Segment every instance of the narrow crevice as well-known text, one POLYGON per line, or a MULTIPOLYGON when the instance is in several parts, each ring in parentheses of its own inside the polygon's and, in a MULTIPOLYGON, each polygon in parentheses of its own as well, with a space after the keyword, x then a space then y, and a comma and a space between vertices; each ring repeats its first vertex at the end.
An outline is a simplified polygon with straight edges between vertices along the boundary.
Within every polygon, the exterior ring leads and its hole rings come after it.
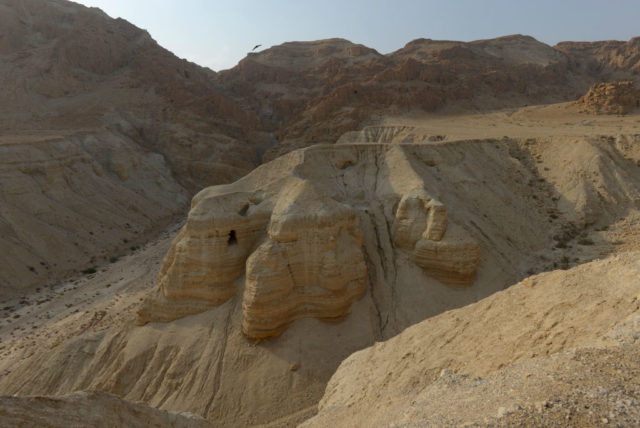
POLYGON ((235 298, 229 309, 226 317, 224 331, 222 335, 222 338, 219 343, 219 349, 214 376, 214 380, 213 395, 210 400, 205 409, 204 416, 205 418, 209 418, 210 407, 213 405, 220 389, 221 380, 228 339, 230 333, 230 329, 232 316, 236 309, 236 302, 235 298))
POLYGON ((371 239, 366 239, 372 236, 371 230, 375 234, 375 228, 367 210, 360 214, 360 222, 363 229, 363 234, 365 238, 363 252, 367 269, 367 279, 368 285, 367 290, 370 294, 372 303, 375 310, 378 325, 376 340, 380 340, 384 337, 383 330, 385 324, 383 321, 379 303, 376 298, 376 293, 378 281, 378 273, 376 267, 377 265, 372 258, 375 252, 379 258, 379 253, 373 248, 375 244, 371 239))

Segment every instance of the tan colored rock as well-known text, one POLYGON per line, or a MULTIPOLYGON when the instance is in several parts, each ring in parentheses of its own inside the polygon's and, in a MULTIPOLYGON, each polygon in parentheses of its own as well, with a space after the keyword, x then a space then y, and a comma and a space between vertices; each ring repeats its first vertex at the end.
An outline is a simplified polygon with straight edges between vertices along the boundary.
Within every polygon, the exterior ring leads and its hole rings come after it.
POLYGON ((248 337, 263 338, 280 334, 291 321, 305 316, 328 320, 340 320, 346 316, 353 301, 362 296, 365 288, 366 268, 362 251, 362 238, 356 213, 353 209, 322 194, 306 181, 294 180, 272 199, 261 200, 260 191, 255 194, 240 192, 225 193, 223 185, 219 194, 207 197, 196 196, 186 225, 175 239, 159 273, 159 291, 146 300, 138 313, 138 324, 154 321, 169 321, 206 310, 223 303, 241 290, 246 268, 246 282, 243 301, 243 330, 248 337), (277 198, 274 208, 272 200, 277 198))
POLYGON ((362 238, 359 222, 355 210, 320 193, 307 181, 301 181, 281 194, 274 209, 269 228, 269 240, 263 244, 252 254, 247 262, 247 277, 243 300, 243 331, 248 337, 259 338, 277 335, 282 332, 291 321, 304 317, 313 317, 329 321, 341 320, 348 314, 351 303, 365 293, 366 267, 362 250, 362 238))
POLYGON ((447 218, 446 209, 442 203, 434 199, 423 189, 415 189, 402 197, 396 213, 394 225, 394 230, 395 242, 398 247, 403 248, 412 249, 418 240, 422 238, 435 241, 440 241, 446 232, 447 224, 447 218))
POLYGON ((449 285, 473 285, 479 258, 479 245, 464 229, 454 227, 447 233, 447 210, 441 202, 429 195, 407 149, 398 146, 368 145, 321 146, 292 153, 230 185, 215 186, 204 190, 194 197, 188 220, 168 252, 159 275, 159 291, 149 296, 139 311, 137 322, 170 321, 220 305, 235 295, 242 296, 242 328, 246 336, 257 339, 280 335, 293 320, 308 317, 337 322, 349 314, 350 306, 366 291, 367 269, 362 221, 369 223, 377 211, 379 198, 388 202, 389 210, 398 201, 397 213, 377 226, 380 234, 388 234, 389 242, 376 244, 384 247, 385 264, 394 259, 394 247, 409 254, 412 264, 422 268, 425 275, 449 285), (384 164, 389 176, 379 179, 371 166, 384 164), (334 169, 336 178, 328 180, 318 175, 326 168, 334 169))
POLYGON ((620 82, 597 83, 576 103, 586 112, 598 114, 625 114, 631 112, 640 107, 640 90, 636 89, 634 81, 622 81, 620 82))
POLYGON ((235 294, 234 282, 244 274, 245 261, 260 238, 264 235, 270 212, 268 203, 252 207, 250 195, 242 194, 230 194, 211 199, 204 199, 191 210, 187 223, 176 239, 164 262, 160 275, 160 286, 165 297, 170 300, 187 299, 202 299, 214 305, 219 305, 235 294))
POLYGON ((455 234, 451 231, 447 232, 447 214, 446 209, 442 203, 434 199, 423 189, 415 189, 403 196, 397 210, 394 225, 394 236, 396 245, 400 248, 410 251, 416 264, 424 269, 431 276, 445 283, 452 285, 473 285, 476 269, 478 265, 480 248, 477 242, 461 233, 455 234))
POLYGON ((450 285, 459 285, 468 286, 473 285, 475 279, 475 275, 479 260, 480 247, 478 243, 468 238, 459 236, 457 237, 448 237, 441 241, 435 241, 422 238, 416 244, 414 251, 414 260, 417 265, 423 268, 428 275, 450 285))

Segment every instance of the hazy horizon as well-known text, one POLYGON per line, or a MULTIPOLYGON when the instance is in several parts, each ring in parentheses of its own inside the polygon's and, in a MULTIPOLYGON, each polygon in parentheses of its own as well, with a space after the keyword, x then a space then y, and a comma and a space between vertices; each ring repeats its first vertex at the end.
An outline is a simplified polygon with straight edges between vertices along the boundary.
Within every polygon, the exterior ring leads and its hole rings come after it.
POLYGON ((268 3, 255 0, 242 2, 223 0, 212 2, 205 0, 136 0, 79 0, 84 5, 98 7, 114 18, 120 17, 149 32, 158 43, 180 57, 218 71, 232 67, 257 45, 261 44, 260 50, 289 41, 304 41, 331 38, 342 38, 371 47, 384 54, 400 49, 407 43, 418 38, 468 41, 492 38, 514 34, 525 34, 550 45, 563 41, 626 40, 638 35, 635 31, 640 14, 640 2, 617 0, 605 2, 594 0, 581 0, 527 2, 518 0, 495 0, 480 2, 473 0, 442 1, 438 0, 418 1, 402 1, 394 5, 380 0, 341 2, 335 0, 313 3, 306 3, 284 0, 268 3))

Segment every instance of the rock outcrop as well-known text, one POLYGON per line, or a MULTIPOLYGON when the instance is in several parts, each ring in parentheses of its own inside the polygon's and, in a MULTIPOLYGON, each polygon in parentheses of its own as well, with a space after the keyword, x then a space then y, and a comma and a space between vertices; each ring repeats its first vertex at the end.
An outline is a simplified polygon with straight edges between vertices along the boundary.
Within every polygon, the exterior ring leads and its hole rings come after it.
POLYGON ((362 250, 362 235, 357 214, 353 208, 338 202, 319 192, 307 181, 300 181, 281 194, 275 206, 269 226, 268 240, 259 246, 247 261, 246 282, 243 300, 243 331, 248 337, 257 338, 269 337, 282 332, 291 321, 303 317, 312 317, 328 321, 339 321, 347 315, 352 302, 365 293, 366 267, 362 250))
MULTIPOLYGON (((464 204, 443 203, 441 167, 446 164, 458 165, 462 158, 477 156, 491 165, 499 158, 502 165, 511 163, 504 156, 515 156, 516 162, 504 174, 517 174, 518 193, 529 196, 533 184, 548 181, 533 198, 546 221, 543 227, 560 242, 566 231, 559 226, 551 228, 545 224, 554 220, 556 207, 561 207, 572 226, 581 228, 594 223, 611 221, 616 215, 608 200, 626 208, 637 206, 639 184, 630 161, 608 142, 591 140, 552 144, 532 145, 529 141, 439 142, 428 144, 346 144, 314 147, 292 153, 262 167, 237 182, 205 189, 194 198, 187 223, 175 240, 162 266, 157 292, 147 300, 139 313, 139 323, 169 321, 216 307, 236 296, 242 301, 242 328, 247 337, 259 339, 280 335, 295 319, 309 317, 331 321, 343 319, 367 285, 393 273, 402 259, 424 276, 451 286, 472 286, 484 256, 480 242, 491 243, 497 238, 487 235, 477 214, 469 224, 454 220, 464 204), (600 190, 599 180, 586 182, 585 176, 601 177, 609 191, 600 190), (617 178, 622 172, 614 173, 622 164, 630 168, 624 181, 617 178), (560 165, 580 163, 579 170, 560 165), (539 171, 533 166, 541 162, 547 167, 539 171), (524 161, 527 156, 536 158, 536 162, 524 161), (320 171, 332 171, 329 177, 320 171)), ((480 172, 471 166, 451 174, 448 179, 466 189, 480 172)), ((518 234, 503 237, 506 242, 527 241, 545 238, 518 222, 518 234)), ((495 196, 509 199, 494 204, 515 203, 517 196, 505 188, 495 196)), ((474 205, 490 207, 474 193, 474 205)), ((508 265, 505 247, 498 263, 508 265)), ((514 222, 495 212, 500 222, 514 222)))
POLYGON ((586 95, 585 95, 576 103, 581 107, 583 111, 598 114, 624 114, 629 113, 640 107, 640 90, 636 88, 634 82, 629 81, 621 82, 600 83, 593 86, 586 95))
POLYGON ((443 240, 447 227, 447 216, 446 209, 442 203, 433 199, 422 189, 416 189, 403 196, 398 207, 394 224, 394 234, 396 246, 412 252, 414 262, 421 267, 431 276, 451 285, 473 285, 475 273, 479 260, 479 253, 480 247, 476 241, 465 238, 463 234, 455 234, 449 233, 447 239, 443 240))
MULTIPOLYGON (((173 243, 160 271, 158 291, 147 300, 139 312, 138 322, 169 321, 219 305, 236 295, 242 295, 242 328, 247 337, 259 339, 280 335, 294 319, 309 317, 336 322, 346 316, 352 303, 364 294, 368 277, 361 218, 372 207, 364 189, 325 180, 321 186, 311 184, 311 171, 305 172, 309 165, 324 154, 322 149, 309 149, 278 160, 283 170, 271 168, 266 180, 254 179, 265 174, 256 172, 233 184, 208 188, 196 196, 186 224, 173 243)), ((412 178, 384 197, 397 200, 396 214, 388 222, 393 247, 408 254, 412 262, 427 275, 450 285, 472 285, 479 260, 479 243, 462 229, 449 222, 445 206, 429 195, 417 173, 408 164, 405 173, 412 178)), ((373 145, 343 146, 332 156, 334 168, 346 174, 355 167, 362 152, 383 156, 386 146, 373 145)), ((389 160, 406 163, 402 151, 391 150, 389 160)))
POLYGON ((139 324, 151 321, 168 321, 222 304, 237 293, 239 282, 246 281, 243 299, 243 330, 248 337, 259 339, 279 335, 291 321, 303 317, 312 317, 329 321, 338 321, 348 314, 350 304, 364 293, 366 270, 362 249, 362 238, 357 215, 353 209, 322 194, 307 181, 294 181, 277 194, 275 204, 271 199, 261 200, 259 191, 252 194, 242 192, 222 193, 214 197, 196 198, 187 223, 178 236, 166 257, 159 278, 159 292, 147 301, 139 313, 139 324))
POLYGON ((145 303, 139 314, 139 323, 143 324, 149 321, 167 321, 219 305, 238 293, 239 283, 245 282, 243 297, 243 331, 248 337, 258 339, 279 335, 291 321, 304 317, 312 317, 328 321, 338 321, 346 316, 353 301, 362 296, 365 288, 366 268, 362 251, 362 238, 358 217, 354 209, 336 201, 316 189, 308 181, 292 179, 272 198, 261 199, 262 192, 224 192, 225 186, 214 196, 196 197, 187 223, 175 240, 165 260, 159 276, 159 292, 145 303))

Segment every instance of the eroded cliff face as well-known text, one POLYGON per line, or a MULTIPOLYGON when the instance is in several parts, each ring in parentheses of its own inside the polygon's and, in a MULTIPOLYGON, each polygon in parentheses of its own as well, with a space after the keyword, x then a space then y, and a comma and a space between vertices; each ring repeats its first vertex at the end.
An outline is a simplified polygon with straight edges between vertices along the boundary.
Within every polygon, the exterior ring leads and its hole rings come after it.
MULTIPOLYGON (((403 140, 410 129, 399 133, 378 130, 378 134, 391 136, 387 144, 370 143, 317 146, 289 154, 260 168, 234 184, 207 188, 194 198, 188 220, 164 261, 156 294, 147 300, 140 312, 139 322, 168 321, 221 305, 236 295, 242 302, 242 331, 250 338, 261 339, 279 335, 296 319, 309 317, 331 321, 343 319, 367 287, 387 292, 412 270, 420 271, 416 284, 424 277, 449 286, 473 286, 480 276, 480 288, 484 288, 489 276, 512 271, 518 252, 532 250, 530 263, 538 265, 534 249, 548 238, 538 232, 545 229, 561 247, 589 225, 612 221, 617 214, 612 202, 620 209, 637 205, 639 184, 634 174, 634 162, 623 143, 595 139, 567 142, 516 140, 414 144, 394 143, 394 137, 403 140), (536 213, 522 205, 520 218, 507 217, 497 207, 522 203, 521 196, 536 206, 536 213), (484 188, 484 184, 497 179, 488 172, 504 170, 504 187, 494 193, 484 188), (486 246, 495 247, 496 237, 486 231, 503 235, 502 226, 519 232, 500 238, 507 245, 487 253, 486 246), (481 171, 469 162, 476 156, 484 162, 481 171), (554 224, 560 211, 568 223, 554 224), (484 260, 487 270, 477 274, 484 260), (491 217, 478 213, 491 211, 491 217), (581 166, 567 169, 566 164, 581 166)), ((351 139, 367 138, 367 130, 351 139)), ((394 325, 388 320, 380 320, 381 326, 394 325)))
POLYGON ((366 268, 362 251, 362 235, 355 210, 330 198, 316 189, 308 181, 291 179, 286 186, 271 198, 263 199, 262 192, 234 192, 201 199, 193 207, 187 224, 175 240, 163 264, 159 279, 159 292, 147 302, 140 312, 139 324, 151 321, 169 321, 222 304, 238 292, 238 283, 246 282, 243 298, 243 331, 249 337, 257 339, 279 335, 295 318, 312 317, 330 321, 339 321, 347 315, 352 302, 365 292, 366 268))
POLYGON ((268 238, 250 257, 246 265, 246 283, 243 298, 243 331, 248 337, 261 338, 272 336, 283 331, 290 322, 298 318, 312 317, 328 321, 340 321, 348 314, 352 302, 364 294, 366 283, 366 266, 362 249, 362 235, 357 214, 353 208, 338 202, 319 192, 307 180, 296 183, 279 198, 274 208, 268 231, 268 238))
POLYGON ((390 285, 398 280, 398 270, 417 269, 424 276, 450 286, 473 286, 483 247, 469 225, 452 219, 445 203, 436 197, 439 185, 427 184, 424 168, 436 170, 439 163, 456 162, 457 153, 448 161, 441 159, 448 147, 361 144, 331 147, 319 146, 292 153, 262 167, 234 184, 210 187, 196 195, 186 224, 173 243, 160 272, 158 290, 143 304, 137 322, 168 321, 218 306, 236 295, 242 302, 242 330, 247 337, 261 339, 279 335, 296 319, 308 317, 337 322, 349 314, 351 305, 363 295, 367 286, 383 281, 390 285), (330 171, 328 176, 320 177, 321 171, 330 171))

